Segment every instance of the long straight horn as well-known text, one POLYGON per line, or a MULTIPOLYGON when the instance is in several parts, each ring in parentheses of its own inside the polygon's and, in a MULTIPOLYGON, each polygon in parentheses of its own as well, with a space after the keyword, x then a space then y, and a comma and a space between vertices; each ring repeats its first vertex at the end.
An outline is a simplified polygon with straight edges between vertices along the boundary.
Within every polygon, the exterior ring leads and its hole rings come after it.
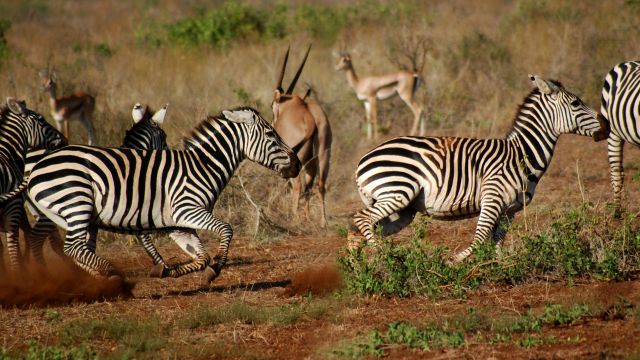
POLYGON ((305 64, 311 48, 310 44, 305 55, 301 64, 293 79, 286 92, 286 94, 292 94, 296 84, 305 64))
POLYGON ((282 94, 283 90, 282 87, 282 83, 287 63, 290 50, 290 45, 287 49, 285 56, 283 61, 281 70, 279 74, 276 86, 276 90, 279 90, 282 94))

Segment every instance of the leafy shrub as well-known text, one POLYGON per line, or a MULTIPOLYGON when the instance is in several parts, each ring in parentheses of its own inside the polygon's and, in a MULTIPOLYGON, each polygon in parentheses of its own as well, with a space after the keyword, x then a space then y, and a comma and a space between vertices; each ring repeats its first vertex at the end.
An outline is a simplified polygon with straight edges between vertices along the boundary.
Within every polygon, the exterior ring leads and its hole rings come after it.
POLYGON ((419 294, 433 297, 448 296, 461 297, 468 291, 487 283, 514 284, 538 277, 560 280, 572 284, 575 278, 593 278, 609 280, 627 279, 636 276, 640 269, 640 228, 624 221, 621 227, 612 226, 613 220, 603 216, 603 212, 585 207, 571 210, 552 224, 549 229, 533 235, 524 237, 522 244, 511 251, 504 251, 498 256, 494 244, 484 244, 476 248, 472 257, 461 264, 450 265, 443 258, 449 251, 443 246, 434 247, 428 242, 421 242, 421 235, 424 231, 423 227, 416 228, 408 240, 400 244, 393 244, 384 238, 376 248, 347 254, 338 259, 344 274, 344 280, 348 290, 355 293, 378 294, 403 297, 419 294))

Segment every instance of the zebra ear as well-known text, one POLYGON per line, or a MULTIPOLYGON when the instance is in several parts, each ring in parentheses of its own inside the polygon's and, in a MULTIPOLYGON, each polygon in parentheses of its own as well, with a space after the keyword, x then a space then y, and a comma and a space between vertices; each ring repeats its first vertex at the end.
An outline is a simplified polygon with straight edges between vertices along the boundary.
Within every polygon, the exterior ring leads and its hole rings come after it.
POLYGON ((16 114, 19 114, 26 115, 27 111, 25 102, 23 101, 19 101, 14 98, 10 97, 8 97, 6 101, 8 107, 9 107, 10 111, 16 114))
POLYGON ((134 123, 138 123, 144 116, 145 110, 140 103, 136 103, 133 108, 131 113, 134 123))
POLYGON ((545 80, 538 76, 529 74, 529 77, 532 82, 533 85, 537 88, 543 93, 549 95, 556 94, 559 89, 556 85, 546 80, 545 80))
POLYGON ((244 123, 250 126, 254 124, 255 120, 252 111, 242 110, 236 110, 232 111, 226 110, 222 110, 222 114, 230 121, 238 123, 244 123))
POLYGON ((169 104, 167 102, 164 107, 159 110, 153 115, 152 120, 159 125, 162 125, 166 114, 167 109, 169 104))

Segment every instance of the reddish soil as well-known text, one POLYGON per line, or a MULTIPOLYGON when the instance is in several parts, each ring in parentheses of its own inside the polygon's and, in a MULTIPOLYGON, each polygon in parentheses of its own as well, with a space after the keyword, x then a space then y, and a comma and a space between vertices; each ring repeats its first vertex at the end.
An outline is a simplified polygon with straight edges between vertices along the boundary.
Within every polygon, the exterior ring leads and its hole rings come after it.
MULTIPOLYGON (((199 274, 173 279, 154 279, 146 276, 151 269, 151 262, 140 246, 129 246, 118 242, 98 245, 98 251, 124 273, 130 283, 124 290, 130 291, 130 296, 113 296, 124 289, 122 284, 98 284, 72 270, 56 270, 54 275, 30 281, 4 280, 0 285, 0 301, 5 306, 0 311, 0 342, 11 351, 27 348, 25 339, 32 338, 44 344, 56 344, 57 336, 40 306, 47 304, 59 313, 62 323, 75 319, 103 319, 114 316, 129 316, 140 319, 154 315, 166 322, 204 304, 214 307, 241 301, 258 306, 276 306, 305 301, 310 293, 314 299, 323 298, 330 304, 326 316, 304 317, 288 327, 269 324, 222 324, 185 333, 185 340, 175 340, 177 345, 221 341, 244 352, 229 357, 243 358, 247 353, 270 359, 320 359, 342 342, 368 333, 374 329, 384 330, 390 322, 400 320, 420 324, 466 311, 471 307, 499 316, 523 314, 530 308, 538 311, 547 304, 564 304, 586 303, 606 307, 623 298, 635 305, 640 304, 640 281, 616 282, 590 281, 572 286, 539 280, 512 287, 484 287, 463 299, 431 300, 425 297, 395 298, 352 296, 335 299, 329 294, 342 285, 335 263, 336 256, 347 244, 332 231, 305 237, 286 237, 280 240, 259 242, 240 237, 235 239, 230 251, 230 262, 211 286, 203 285, 199 274)), ((560 341, 527 349, 510 342, 491 345, 468 334, 466 347, 426 352, 399 347, 388 348, 386 358, 472 358, 476 359, 579 358, 624 358, 640 354, 640 320, 630 318, 590 318, 577 324, 545 329, 543 336, 553 336, 560 341)), ((598 155, 582 153, 590 139, 566 136, 559 145, 551 168, 540 184, 526 221, 521 213, 516 218, 517 233, 522 235, 526 227, 545 227, 549 222, 549 209, 568 204, 581 204, 582 198, 594 204, 610 199, 605 144, 590 144, 598 155), (582 192, 576 177, 576 162, 579 168, 582 192)), ((426 236, 436 243, 445 243, 452 249, 464 247, 470 242, 474 224, 474 220, 451 223, 432 222, 426 236)), ((175 244, 163 243, 158 247, 169 263, 184 260, 175 244)), ((347 205, 333 206, 334 213, 349 214, 360 206, 348 196, 347 205)), ((628 174, 626 184, 629 203, 637 202, 637 184, 628 174)), ((116 345, 98 339, 95 346, 108 353, 116 345)), ((347 217, 334 215, 330 220, 334 224, 346 225, 347 217)), ((628 158, 638 158, 638 149, 627 149, 628 158)), ((503 246, 510 246, 512 233, 503 246)), ((168 353, 160 352, 158 358, 168 357, 168 353)), ((182 329, 172 333, 180 338, 182 329)), ((214 250, 216 244, 212 242, 208 246, 214 250)))

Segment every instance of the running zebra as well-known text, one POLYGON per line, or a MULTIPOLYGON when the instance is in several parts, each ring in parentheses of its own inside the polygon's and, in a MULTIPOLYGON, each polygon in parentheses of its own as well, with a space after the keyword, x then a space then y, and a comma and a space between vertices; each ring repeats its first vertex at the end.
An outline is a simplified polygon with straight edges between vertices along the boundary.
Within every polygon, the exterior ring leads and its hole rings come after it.
POLYGON ((64 250, 79 266, 94 276, 121 277, 109 262, 95 254, 97 232, 99 228, 123 233, 144 234, 159 230, 171 231, 169 236, 194 259, 186 264, 160 268, 157 275, 176 277, 192 272, 206 269, 209 282, 216 278, 226 262, 228 249, 232 238, 232 226, 214 217, 212 212, 215 202, 242 160, 247 158, 277 172, 284 178, 296 177, 300 169, 300 162, 291 150, 256 110, 244 107, 223 112, 215 117, 208 117, 199 124, 184 142, 184 150, 149 151, 117 148, 103 148, 87 146, 70 146, 48 155, 34 166, 26 191, 38 210, 67 231, 64 250), (217 255, 212 262, 196 233, 197 228, 211 230, 219 234, 221 239, 217 255))
MULTIPOLYGON (((461 262, 472 252, 473 247, 493 237, 498 242, 504 237, 506 229, 499 225, 499 221, 508 224, 516 212, 532 199, 537 183, 549 166, 558 137, 564 133, 574 133, 603 139, 601 127, 593 110, 588 107, 575 95, 564 89, 560 83, 529 75, 535 89, 525 98, 516 115, 512 130, 502 139, 479 139, 448 137, 399 137, 386 142, 366 154, 359 162, 356 172, 356 184, 366 208, 354 214, 354 222, 366 242, 373 242, 374 225, 380 224, 384 235, 396 233, 411 222, 418 210, 437 219, 452 220, 480 215, 472 245, 454 256, 454 262, 461 262)), ((358 244, 350 244, 351 248, 362 245, 362 241, 358 244)))
MULTIPOLYGON (((0 192, 5 193, 13 192, 23 179, 27 151, 32 148, 41 147, 53 149, 66 145, 66 139, 39 114, 27 108, 25 103, 12 98, 7 98, 5 106, 0 107, 0 192)), ((3 231, 7 233, 7 248, 11 271, 16 272, 19 266, 19 228, 25 226, 24 200, 23 196, 19 196, 0 204, 0 213, 2 217, 3 231)), ((2 260, 2 246, 0 246, 0 267, 4 267, 2 260)))
MULTIPOLYGON (((122 147, 126 148, 146 150, 167 150, 166 134, 160 127, 164 120, 168 106, 167 104, 155 113, 148 108, 136 103, 131 111, 134 124, 126 133, 122 147)), ((31 230, 28 239, 30 253, 38 263, 44 266, 43 245, 46 238, 51 238, 51 246, 58 256, 65 257, 63 250, 63 243, 57 233, 55 223, 40 214, 28 204, 32 214, 36 218, 36 222, 31 230)), ((140 242, 155 264, 164 263, 152 242, 150 234, 143 234, 138 236, 140 242)), ((49 153, 45 150, 38 149, 27 153, 27 163, 25 167, 25 177, 28 177, 34 165, 49 153)))
POLYGON ((602 91, 600 112, 610 129, 610 133, 608 137, 608 159, 610 167, 611 182, 614 196, 613 201, 618 215, 621 208, 624 176, 623 167, 623 147, 625 142, 635 145, 640 145, 640 61, 631 61, 615 65, 609 72, 605 78, 602 91))

